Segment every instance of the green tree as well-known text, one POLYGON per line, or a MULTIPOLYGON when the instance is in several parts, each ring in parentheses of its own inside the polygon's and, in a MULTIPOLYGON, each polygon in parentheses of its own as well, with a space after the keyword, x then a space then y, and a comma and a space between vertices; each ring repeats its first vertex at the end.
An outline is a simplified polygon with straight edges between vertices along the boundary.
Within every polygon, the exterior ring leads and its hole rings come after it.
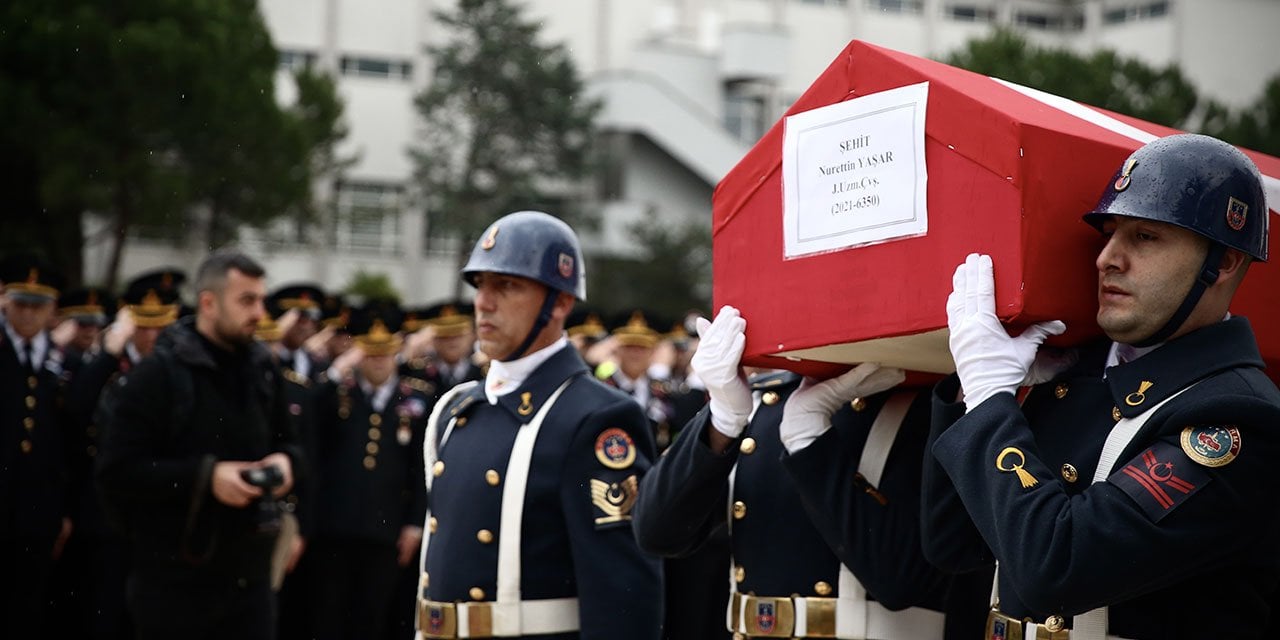
POLYGON ((11 218, 21 220, 1 242, 38 248, 63 266, 73 281, 80 280, 84 211, 105 215, 114 241, 108 281, 114 280, 125 238, 138 225, 181 229, 192 221, 195 210, 206 212, 212 242, 224 238, 218 232, 239 222, 263 224, 273 217, 307 205, 312 174, 311 150, 340 132, 336 119, 329 123, 330 135, 316 135, 317 123, 303 123, 311 107, 304 102, 286 110, 275 104, 274 77, 277 57, 254 0, 138 0, 125 3, 104 3, 91 0, 10 0, 0 8, 0 124, 0 142, 7 148, 0 166, 0 182, 11 196, 11 218))
POLYGON ((664 226, 656 223, 651 212, 648 220, 630 226, 629 231, 639 251, 634 257, 599 257, 590 262, 588 272, 588 298, 594 306, 606 309, 644 308, 669 318, 681 318, 688 309, 708 309, 710 304, 710 289, 712 262, 710 221, 689 222, 682 226, 664 226))
POLYGON ((362 270, 357 270, 343 290, 345 294, 361 297, 364 301, 375 300, 386 300, 399 301, 401 297, 387 274, 378 272, 369 272, 362 270))
POLYGON ((945 59, 948 64, 1038 89, 1088 104, 1172 127, 1186 128, 1195 114, 1199 99, 1195 88, 1175 65, 1157 69, 1137 60, 1123 57, 1110 50, 1101 50, 1085 56, 1064 50, 1036 47, 1012 29, 998 29, 989 37, 971 41, 945 59))
MULTIPOLYGON (((415 163, 415 180, 424 200, 432 235, 454 237, 466 249, 489 223, 503 213, 553 204, 590 173, 594 118, 600 104, 584 98, 582 82, 565 45, 540 43, 538 24, 523 17, 521 8, 505 0, 459 0, 451 11, 435 11, 434 18, 450 36, 444 44, 427 48, 435 64, 431 83, 414 101, 423 125, 418 145, 409 151, 415 163)), ((585 222, 586 214, 560 205, 550 211, 575 223, 585 222)))
POLYGON ((1275 156, 1280 156, 1280 74, 1271 78, 1254 104, 1238 111, 1233 111, 1215 101, 1210 101, 1201 131, 1230 142, 1275 156))

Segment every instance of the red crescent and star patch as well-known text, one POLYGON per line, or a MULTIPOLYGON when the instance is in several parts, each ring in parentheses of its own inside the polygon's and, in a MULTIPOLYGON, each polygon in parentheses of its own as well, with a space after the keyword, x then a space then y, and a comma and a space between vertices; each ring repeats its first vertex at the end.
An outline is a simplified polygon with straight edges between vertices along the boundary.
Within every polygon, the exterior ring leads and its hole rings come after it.
POLYGON ((1160 441, 1112 473, 1108 480, 1135 501, 1152 522, 1158 522, 1187 500, 1212 480, 1207 471, 1196 464, 1191 464, 1178 448, 1168 442, 1160 441))
POLYGON ((595 454, 600 463, 610 469, 625 469, 632 465, 636 457, 636 450, 632 438, 623 430, 619 428, 607 428, 597 438, 595 444, 595 454))

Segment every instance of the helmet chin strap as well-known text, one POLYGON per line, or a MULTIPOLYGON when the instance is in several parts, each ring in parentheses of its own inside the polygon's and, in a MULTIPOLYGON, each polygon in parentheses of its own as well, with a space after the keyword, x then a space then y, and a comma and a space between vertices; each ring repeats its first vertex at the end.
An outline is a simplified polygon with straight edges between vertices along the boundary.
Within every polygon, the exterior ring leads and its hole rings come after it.
POLYGON ((1198 303, 1206 289, 1218 280, 1219 274, 1218 268, 1227 249, 1225 245, 1214 242, 1210 246, 1208 253, 1202 266, 1199 275, 1181 304, 1166 324, 1152 335, 1141 341, 1133 343, 1132 346, 1140 348, 1153 346, 1168 340, 1184 323, 1198 303))
POLYGON ((529 333, 521 344, 510 354, 503 358, 501 362, 509 362, 523 357, 537 337, 550 321, 552 313, 559 291, 548 287, 548 289, 539 314, 529 333))

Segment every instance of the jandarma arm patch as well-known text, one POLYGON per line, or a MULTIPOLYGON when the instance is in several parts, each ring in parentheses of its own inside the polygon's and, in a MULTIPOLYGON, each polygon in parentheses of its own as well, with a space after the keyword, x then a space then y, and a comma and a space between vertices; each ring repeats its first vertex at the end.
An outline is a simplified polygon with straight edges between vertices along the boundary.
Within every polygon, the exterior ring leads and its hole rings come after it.
POLYGON ((1136 502, 1152 522, 1158 522, 1182 504, 1213 479, 1205 469, 1191 462, 1178 448, 1167 442, 1160 441, 1114 471, 1108 480, 1136 502))
POLYGON ((1182 450, 1195 462, 1208 467, 1220 467, 1229 464, 1240 452, 1242 439, 1238 430, 1234 425, 1201 425, 1185 427, 1181 434, 1180 439, 1182 450))
POLYGON ((630 467, 636 457, 636 450, 633 440, 624 430, 615 427, 604 430, 597 438, 595 442, 595 454, 599 462, 606 467, 612 469, 624 469, 630 467))

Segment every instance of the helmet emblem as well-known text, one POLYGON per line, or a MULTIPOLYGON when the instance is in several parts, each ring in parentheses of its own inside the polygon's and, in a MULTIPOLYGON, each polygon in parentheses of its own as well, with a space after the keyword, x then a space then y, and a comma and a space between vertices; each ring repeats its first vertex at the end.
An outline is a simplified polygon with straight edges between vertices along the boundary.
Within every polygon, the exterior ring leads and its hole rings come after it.
POLYGON ((1126 190, 1131 183, 1131 174, 1137 163, 1136 158, 1131 158, 1126 161, 1120 176, 1115 182, 1113 186, 1116 192, 1126 190))
POLYGON ((481 248, 485 250, 490 250, 496 245, 496 236, 499 230, 499 224, 494 224, 490 228, 488 233, 481 244, 481 248))
POLYGON ((1248 205, 1234 197, 1230 197, 1228 203, 1226 214, 1227 222, 1230 228, 1236 231, 1242 230, 1246 222, 1248 210, 1248 205))
POLYGON ((566 253, 560 253, 558 261, 558 269, 561 276, 565 278, 569 278, 572 277, 574 269, 574 258, 566 253))

